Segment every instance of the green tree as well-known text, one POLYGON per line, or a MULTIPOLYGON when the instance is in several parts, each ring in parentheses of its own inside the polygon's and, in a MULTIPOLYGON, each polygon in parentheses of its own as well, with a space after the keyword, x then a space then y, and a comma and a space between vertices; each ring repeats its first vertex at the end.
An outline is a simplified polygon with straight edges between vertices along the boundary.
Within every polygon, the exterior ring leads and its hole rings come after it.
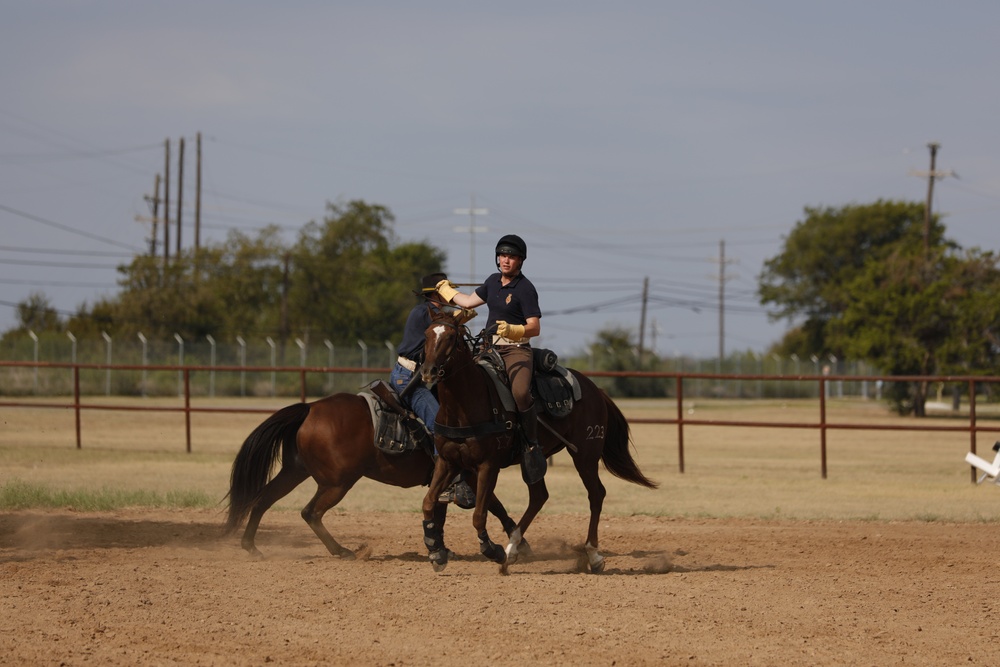
POLYGON ((352 200, 346 205, 328 204, 328 214, 323 224, 309 223, 291 254, 292 276, 289 282, 288 313, 289 326, 297 330, 322 332, 337 342, 352 342, 357 339, 388 339, 399 336, 413 302, 412 291, 419 285, 419 276, 441 270, 444 259, 442 251, 422 243, 397 245, 392 228, 393 216, 387 208, 352 200))
POLYGON ((21 332, 32 331, 37 333, 46 332, 60 332, 64 330, 64 325, 56 310, 44 294, 40 292, 32 292, 26 300, 18 303, 17 307, 18 325, 15 329, 21 332))
MULTIPOLYGON (((400 336, 421 276, 441 270, 446 255, 427 243, 398 243, 392 228, 393 218, 388 208, 355 200, 345 204, 330 204, 323 223, 307 223, 293 247, 282 243, 278 227, 268 227, 253 236, 233 231, 224 243, 184 251, 164 267, 163 259, 142 255, 119 267, 121 291, 115 296, 98 300, 91 306, 82 303, 67 325, 76 336, 99 336, 103 331, 115 337, 131 337, 140 332, 149 338, 170 339, 176 332, 186 339, 203 339, 209 335, 222 340, 241 335, 274 336, 285 342, 293 335, 308 338, 310 331, 350 345, 356 340, 385 340, 400 336)), ((38 328, 58 325, 55 313, 39 295, 25 302, 21 317, 38 328)))
MULTIPOLYGON (((840 316, 829 323, 828 341, 851 357, 867 359, 884 372, 896 375, 969 374, 996 372, 997 349, 993 332, 1000 330, 1000 305, 996 296, 1000 291, 1000 277, 995 256, 975 250, 961 255, 952 252, 938 251, 929 258, 919 244, 901 244, 884 260, 871 262, 844 288, 850 299, 840 316)), ((906 385, 898 383, 891 390, 890 397, 899 412, 924 416, 928 389, 926 381, 906 385)))
MULTIPOLYGON (((852 280, 864 271, 868 263, 884 260, 901 244, 923 244, 924 204, 878 200, 875 204, 846 206, 839 208, 805 208, 806 218, 798 222, 786 239, 780 254, 766 261, 758 280, 758 291, 762 304, 772 306, 771 320, 786 319, 801 322, 780 352, 787 354, 795 353, 804 358, 814 354, 844 356, 844 350, 828 338, 827 327, 830 321, 841 315, 854 298, 847 288, 852 280)), ((929 240, 932 248, 942 247, 944 230, 935 217, 931 224, 929 240)))
MULTIPOLYGON (((647 358, 645 366, 640 369, 637 351, 637 345, 633 331, 623 327, 610 327, 599 331, 592 345, 594 369, 604 371, 627 371, 652 370, 658 368, 659 360, 655 357, 647 358)), ((659 378, 639 378, 623 377, 599 378, 599 384, 613 397, 628 397, 665 396, 667 392, 667 382, 659 378)))

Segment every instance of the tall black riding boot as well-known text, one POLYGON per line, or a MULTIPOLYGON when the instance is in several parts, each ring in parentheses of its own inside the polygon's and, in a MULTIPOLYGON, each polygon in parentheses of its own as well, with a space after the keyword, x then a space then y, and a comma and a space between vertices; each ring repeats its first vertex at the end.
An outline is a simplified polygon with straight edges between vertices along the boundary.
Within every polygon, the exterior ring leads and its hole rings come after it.
POLYGON ((525 440, 525 445, 522 462, 522 477, 527 484, 534 484, 543 478, 546 471, 546 460, 543 449, 538 443, 537 434, 537 409, 534 404, 529 408, 519 414, 520 423, 525 440))

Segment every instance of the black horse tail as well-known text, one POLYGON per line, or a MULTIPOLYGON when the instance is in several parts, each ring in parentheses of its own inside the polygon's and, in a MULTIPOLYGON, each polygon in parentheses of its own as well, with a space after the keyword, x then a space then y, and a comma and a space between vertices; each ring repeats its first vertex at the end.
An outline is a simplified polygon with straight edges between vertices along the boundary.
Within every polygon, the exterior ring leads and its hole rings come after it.
POLYGON ((279 410, 254 429, 244 442, 233 463, 229 491, 227 495, 229 506, 225 530, 231 532, 238 528, 248 516, 261 492, 268 482, 282 447, 286 461, 297 451, 296 434, 310 412, 310 403, 295 403, 279 410))
POLYGON ((602 452, 602 460, 607 470, 617 477, 630 482, 649 488, 658 488, 658 483, 647 478, 639 469, 631 454, 630 447, 631 436, 630 427, 624 415, 615 403, 601 390, 601 395, 607 407, 608 414, 607 429, 604 446, 602 452))

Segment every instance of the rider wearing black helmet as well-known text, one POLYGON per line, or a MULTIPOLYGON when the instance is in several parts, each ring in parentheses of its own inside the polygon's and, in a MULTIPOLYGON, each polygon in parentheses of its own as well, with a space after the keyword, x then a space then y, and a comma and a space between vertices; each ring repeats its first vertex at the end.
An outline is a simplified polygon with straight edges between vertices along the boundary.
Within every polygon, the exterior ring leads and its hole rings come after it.
POLYGON ((488 307, 487 331, 496 326, 493 342, 503 358, 527 445, 522 462, 522 473, 526 482, 532 484, 544 476, 546 466, 544 453, 537 440, 537 414, 530 390, 533 367, 532 353, 529 338, 539 336, 541 315, 536 288, 520 271, 527 254, 526 244, 518 235, 504 235, 496 244, 495 255, 498 272, 490 276, 471 294, 460 293, 447 279, 437 283, 438 293, 447 301, 465 308, 475 308, 486 303, 488 307))

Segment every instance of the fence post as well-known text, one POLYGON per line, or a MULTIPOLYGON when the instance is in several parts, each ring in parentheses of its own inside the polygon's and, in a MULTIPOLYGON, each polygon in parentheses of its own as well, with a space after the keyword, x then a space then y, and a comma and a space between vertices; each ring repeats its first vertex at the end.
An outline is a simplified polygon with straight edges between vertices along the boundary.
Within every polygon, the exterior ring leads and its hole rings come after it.
POLYGON ((683 418, 683 379, 682 374, 678 374, 676 378, 677 414, 678 438, 678 448, 679 472, 683 474, 685 469, 684 460, 684 441, 683 418))
MULTIPOLYGON (((363 340, 358 339, 357 342, 362 351, 362 367, 367 369, 368 364, 367 353, 368 347, 363 340)), ((368 385, 368 381, 367 371, 362 373, 362 386, 368 385)))
POLYGON ((241 397, 245 397, 245 382, 246 350, 246 341, 240 336, 236 336, 236 339, 240 347, 240 365, 241 363, 240 379, 241 397))
POLYGON ((275 386, 276 378, 275 371, 273 370, 276 364, 276 350, 275 343, 271 337, 266 337, 266 341, 270 347, 270 357, 272 370, 271 373, 271 396, 275 397, 275 386))
POLYGON ((82 449, 81 426, 80 384, 79 379, 79 368, 74 361, 72 369, 75 417, 76 439, 76 445, 77 449, 82 449))
POLYGON ((106 332, 102 331, 102 336, 106 342, 106 362, 108 367, 106 373, 106 395, 110 396, 111 375, 112 353, 112 337, 106 332))
POLYGON ((211 368, 209 378, 209 395, 214 398, 215 394, 215 374, 216 352, 216 342, 213 336, 209 334, 205 336, 210 345, 210 364, 211 368))
POLYGON ((39 346, 39 340, 37 334, 32 330, 28 330, 29 337, 34 341, 34 351, 33 358, 35 366, 33 368, 33 393, 38 394, 38 376, 39 346))
POLYGON ((826 409, 826 392, 827 390, 825 377, 820 376, 819 381, 820 411, 821 456, 821 471, 823 480, 827 478, 827 445, 826 438, 827 434, 826 409))
POLYGON ((190 394, 190 369, 186 367, 183 370, 183 383, 184 405, 186 432, 186 449, 187 453, 192 453, 191 438, 191 417, 190 394))
MULTIPOLYGON (((75 366, 77 358, 77 340, 73 333, 67 330, 66 334, 71 342, 71 363, 75 366)), ((73 369, 71 369, 71 391, 72 391, 74 380, 75 382, 75 373, 73 369)))
MULTIPOLYGON (((335 346, 329 339, 325 339, 324 343, 328 350, 328 368, 334 368, 335 351, 335 346)), ((329 394, 332 390, 333 384, 331 373, 326 373, 326 390, 329 394)))
POLYGON ((140 340, 142 345, 142 363, 143 367, 141 375, 141 394, 144 399, 147 395, 146 383, 147 375, 146 377, 147 353, 147 339, 141 331, 137 335, 140 340))
MULTIPOLYGON (((974 455, 976 452, 977 437, 976 420, 976 408, 975 385, 975 380, 969 379, 970 433, 970 450, 974 455)), ((977 470, 970 466, 971 480, 973 483, 977 483, 977 470)))
MULTIPOLYGON (((178 361, 179 366, 184 366, 184 340, 178 333, 174 333, 174 337, 179 346, 178 361)), ((185 374, 181 371, 178 371, 178 379, 179 383, 178 390, 178 395, 183 397, 184 393, 185 374)))

